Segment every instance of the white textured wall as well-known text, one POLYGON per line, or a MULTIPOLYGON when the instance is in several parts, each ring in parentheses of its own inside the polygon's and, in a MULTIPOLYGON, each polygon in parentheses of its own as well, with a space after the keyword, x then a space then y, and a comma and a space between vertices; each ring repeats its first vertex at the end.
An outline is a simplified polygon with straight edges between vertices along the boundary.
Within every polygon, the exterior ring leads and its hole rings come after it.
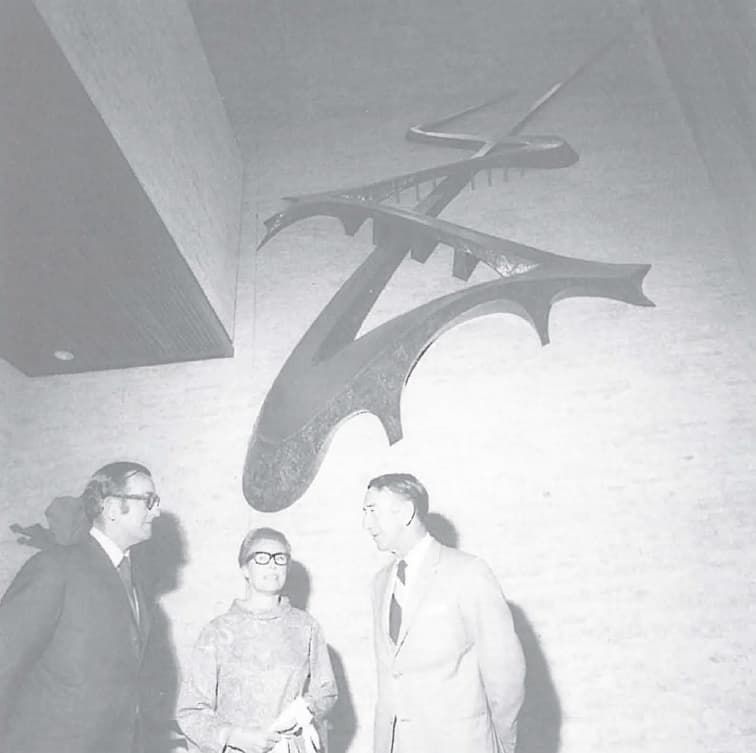
POLYGON ((198 281, 229 336, 233 338, 243 166, 235 139, 185 0, 108 0, 33 0, 37 8, 87 92, 198 281))
MULTIPOLYGON (((368 580, 383 561, 359 526, 363 485, 373 474, 395 468, 415 471, 431 489, 431 506, 455 524, 463 547, 489 560, 519 615, 541 712, 524 753, 554 753, 554 719, 560 716, 563 753, 751 753, 756 741, 752 725, 755 569, 752 439, 756 430, 754 316, 700 163, 644 24, 542 114, 529 131, 562 134, 582 156, 578 164, 561 172, 529 174, 462 194, 445 217, 564 254, 611 261, 653 263, 645 289, 658 308, 642 309, 597 299, 565 301, 553 309, 551 345, 542 349, 524 321, 501 316, 473 321, 443 336, 422 359, 403 396, 405 439, 390 449, 374 418, 357 416, 338 431, 320 473, 305 497, 287 511, 267 516, 248 509, 240 492, 246 442, 265 392, 296 341, 342 281, 370 250, 368 227, 349 240, 333 220, 317 219, 292 227, 255 256, 259 220, 279 207, 278 195, 381 176, 448 158, 442 151, 403 144, 405 125, 473 103, 463 75, 444 70, 443 85, 423 89, 423 103, 317 113, 319 118, 258 130, 251 154, 234 359, 28 381, 24 428, 13 435, 8 499, 29 501, 2 511, 0 538, 14 519, 33 523, 54 493, 76 493, 96 465, 123 456, 139 458, 153 467, 166 510, 180 519, 188 558, 179 588, 163 598, 181 664, 200 628, 242 591, 234 553, 247 527, 264 523, 286 530, 310 577, 310 606, 344 665, 349 702, 336 721, 337 751, 352 726, 351 752, 368 753, 374 684, 369 638, 368 580)), ((441 248, 425 266, 405 263, 376 307, 373 323, 463 284, 450 278, 451 254, 441 248)), ((470 125, 502 131, 514 115, 515 105, 483 112, 470 125)), ((28 553, 1 540, 14 569, 28 553)))
MULTIPOLYGON (((27 413, 24 406, 24 401, 28 380, 17 370, 4 360, 0 358, 0 508, 4 522, 8 515, 16 514, 23 506, 22 501, 15 496, 17 487, 11 480, 15 471, 16 459, 16 450, 27 413)), ((0 533, 0 579, 6 584, 14 571, 13 562, 18 560, 18 548, 4 525, 5 530, 0 533)))

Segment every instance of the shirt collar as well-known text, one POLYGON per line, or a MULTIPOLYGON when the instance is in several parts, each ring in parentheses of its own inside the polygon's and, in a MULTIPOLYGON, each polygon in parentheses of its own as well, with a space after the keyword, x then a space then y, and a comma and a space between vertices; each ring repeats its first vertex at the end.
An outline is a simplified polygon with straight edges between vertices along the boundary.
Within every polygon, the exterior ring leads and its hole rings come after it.
POLYGON ((90 531, 91 535, 103 549, 111 561, 116 569, 126 555, 114 541, 98 528, 92 527, 90 531))
POLYGON ((417 568, 425 557, 432 540, 430 534, 426 532, 420 540, 416 542, 406 555, 402 558, 407 565, 407 569, 417 568))

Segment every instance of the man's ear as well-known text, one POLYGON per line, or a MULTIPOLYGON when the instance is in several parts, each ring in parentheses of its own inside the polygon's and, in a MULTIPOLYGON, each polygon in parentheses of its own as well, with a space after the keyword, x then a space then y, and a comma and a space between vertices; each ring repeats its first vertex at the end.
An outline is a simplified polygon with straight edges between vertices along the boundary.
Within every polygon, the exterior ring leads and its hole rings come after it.
POLYGON ((121 512, 120 501, 114 497, 108 496, 103 501, 103 511, 102 513, 104 520, 112 522, 118 519, 122 513, 121 512))
POLYGON ((408 505, 410 506, 410 510, 408 511, 409 515, 408 519, 404 525, 407 527, 411 524, 415 517, 416 513, 416 509, 415 504, 411 500, 407 500, 408 505))

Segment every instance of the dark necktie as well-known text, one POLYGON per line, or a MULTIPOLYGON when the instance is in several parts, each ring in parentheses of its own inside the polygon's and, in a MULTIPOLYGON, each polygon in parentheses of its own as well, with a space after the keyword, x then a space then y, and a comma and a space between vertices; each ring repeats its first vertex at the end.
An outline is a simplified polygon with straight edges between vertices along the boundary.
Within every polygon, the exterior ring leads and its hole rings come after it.
POLYGON ((122 581, 128 597, 130 605, 135 617, 138 619, 138 610, 135 591, 133 585, 131 571, 131 564, 129 556, 124 556, 119 564, 117 568, 118 573, 122 581))
POLYGON ((401 626, 402 616, 402 608, 400 603, 396 597, 396 592, 397 588, 403 588, 405 581, 406 561, 400 560, 397 565, 396 576, 401 585, 396 584, 392 593, 389 614, 389 635, 393 643, 397 642, 401 626))

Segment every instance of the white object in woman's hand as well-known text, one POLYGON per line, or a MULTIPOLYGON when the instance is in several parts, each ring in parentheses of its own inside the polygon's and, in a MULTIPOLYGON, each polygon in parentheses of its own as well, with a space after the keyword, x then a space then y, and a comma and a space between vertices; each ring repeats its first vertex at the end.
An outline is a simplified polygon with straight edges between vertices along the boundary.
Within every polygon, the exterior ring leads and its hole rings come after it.
POLYGON ((243 751, 245 753, 268 753, 281 738, 281 735, 274 731, 268 731, 257 728, 248 728, 236 727, 232 731, 227 742, 227 746, 243 751))
POLYGON ((277 732, 291 734, 298 732, 301 728, 310 723, 312 719, 312 714, 303 698, 299 696, 286 707, 279 715, 273 723, 271 728, 277 732))

